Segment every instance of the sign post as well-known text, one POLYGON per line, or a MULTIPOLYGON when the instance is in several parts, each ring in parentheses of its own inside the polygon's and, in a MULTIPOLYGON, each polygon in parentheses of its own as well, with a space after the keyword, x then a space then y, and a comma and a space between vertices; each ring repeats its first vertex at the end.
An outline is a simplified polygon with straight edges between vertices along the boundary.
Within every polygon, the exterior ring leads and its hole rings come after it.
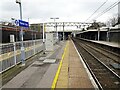
POLYGON ((29 27, 29 23, 25 21, 19 20, 18 21, 17 19, 16 24, 19 24, 17 25, 21 27, 20 35, 21 39, 21 58, 22 66, 25 66, 25 54, 23 42, 23 32, 22 27, 28 28, 29 27))

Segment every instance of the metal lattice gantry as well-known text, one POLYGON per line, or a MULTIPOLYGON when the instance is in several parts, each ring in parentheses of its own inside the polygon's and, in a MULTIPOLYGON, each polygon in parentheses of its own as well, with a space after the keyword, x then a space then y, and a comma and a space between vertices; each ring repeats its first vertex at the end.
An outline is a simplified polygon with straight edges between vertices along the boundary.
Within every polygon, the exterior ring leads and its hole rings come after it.
POLYGON ((83 27, 87 27, 91 26, 91 23, 79 22, 49 22, 45 23, 46 25, 46 27, 64 27, 62 26, 66 27, 70 27, 68 26, 73 27, 77 27, 78 28, 83 27))
POLYGON ((45 27, 52 27, 56 28, 57 41, 58 39, 58 34, 57 27, 63 27, 63 39, 64 41, 64 37, 65 27, 72 27, 83 28, 91 26, 92 23, 78 22, 48 22, 43 24, 45 24, 45 27))

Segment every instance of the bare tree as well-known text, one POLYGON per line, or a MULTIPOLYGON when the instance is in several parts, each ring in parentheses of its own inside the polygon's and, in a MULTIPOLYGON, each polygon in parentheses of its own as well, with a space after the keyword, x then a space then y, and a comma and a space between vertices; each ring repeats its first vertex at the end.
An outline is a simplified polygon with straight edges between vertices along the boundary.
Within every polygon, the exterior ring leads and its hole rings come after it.
POLYGON ((116 13, 113 17, 108 20, 107 25, 108 26, 113 26, 113 27, 118 24, 120 24, 120 16, 117 14, 116 13))

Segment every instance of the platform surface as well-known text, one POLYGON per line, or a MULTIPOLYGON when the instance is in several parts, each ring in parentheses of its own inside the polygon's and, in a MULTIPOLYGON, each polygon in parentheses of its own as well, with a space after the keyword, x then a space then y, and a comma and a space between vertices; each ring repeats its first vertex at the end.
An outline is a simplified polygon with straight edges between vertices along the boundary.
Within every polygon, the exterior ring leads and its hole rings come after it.
POLYGON ((105 45, 113 47, 120 48, 120 43, 116 42, 114 42, 102 41, 93 40, 85 39, 81 38, 84 40, 94 42, 96 43, 105 45))
POLYGON ((61 68, 59 72, 58 79, 57 79, 55 88, 90 88, 94 89, 95 88, 91 80, 90 79, 90 78, 86 70, 86 69, 81 61, 77 51, 76 50, 72 41, 70 41, 72 40, 68 41, 65 52, 64 57, 62 61, 62 63, 61 68))
POLYGON ((88 73, 87 68, 86 68, 81 60, 79 55, 72 41, 70 40, 68 40, 67 43, 61 43, 61 45, 56 45, 56 47, 55 51, 49 54, 45 57, 41 57, 36 60, 27 68, 21 72, 11 80, 2 87, 3 88, 38 88, 52 88, 53 83, 55 79, 56 75, 58 75, 58 79, 57 77, 55 88, 90 88, 88 89, 92 88, 92 89, 96 88, 89 74, 88 73), (55 63, 46 63, 42 62, 46 59, 56 59, 55 63), (60 64, 61 66, 60 71, 59 68, 60 64), (59 74, 57 74, 57 73, 59 69, 59 74), (66 47, 64 46, 66 45, 66 47), (61 62, 62 60, 62 64, 61 62), (65 50, 64 48, 65 47, 65 50))
MULTIPOLYGON (((4 85, 2 86, 3 90, 6 88, 9 90, 9 89, 14 88, 24 88, 22 89, 26 88, 24 89, 29 88, 34 88, 32 89, 39 88, 51 88, 52 82, 56 73, 59 63, 60 59, 61 61, 62 54, 64 50, 64 48, 66 44, 66 42, 62 42, 62 41, 58 44, 57 44, 53 47, 56 49, 52 52, 46 52, 46 54, 38 58, 36 58, 36 60, 28 67, 22 71, 18 74, 12 79, 4 85), (46 60, 54 60, 56 61, 51 61, 46 63, 46 62, 43 61, 46 60)), ((13 71, 12 73, 14 73, 13 71)))
POLYGON ((101 44, 109 46, 114 47, 120 48, 120 43, 115 42, 117 43, 113 42, 102 41, 98 41, 90 40, 90 41, 101 44))

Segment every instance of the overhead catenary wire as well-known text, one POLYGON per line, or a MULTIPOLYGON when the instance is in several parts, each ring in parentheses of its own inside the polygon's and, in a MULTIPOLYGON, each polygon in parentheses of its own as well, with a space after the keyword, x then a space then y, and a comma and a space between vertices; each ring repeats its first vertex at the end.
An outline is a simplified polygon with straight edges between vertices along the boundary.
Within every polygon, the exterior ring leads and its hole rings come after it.
POLYGON ((107 8, 96 16, 93 20, 96 20, 97 19, 104 14, 109 11, 113 8, 120 3, 120 0, 118 0, 118 1, 114 3, 107 8))
POLYGON ((101 4, 103 5, 99 5, 101 6, 95 10, 94 13, 89 16, 86 20, 87 21, 98 11, 101 7, 105 5, 108 0, 106 0, 106 1, 101 4))

